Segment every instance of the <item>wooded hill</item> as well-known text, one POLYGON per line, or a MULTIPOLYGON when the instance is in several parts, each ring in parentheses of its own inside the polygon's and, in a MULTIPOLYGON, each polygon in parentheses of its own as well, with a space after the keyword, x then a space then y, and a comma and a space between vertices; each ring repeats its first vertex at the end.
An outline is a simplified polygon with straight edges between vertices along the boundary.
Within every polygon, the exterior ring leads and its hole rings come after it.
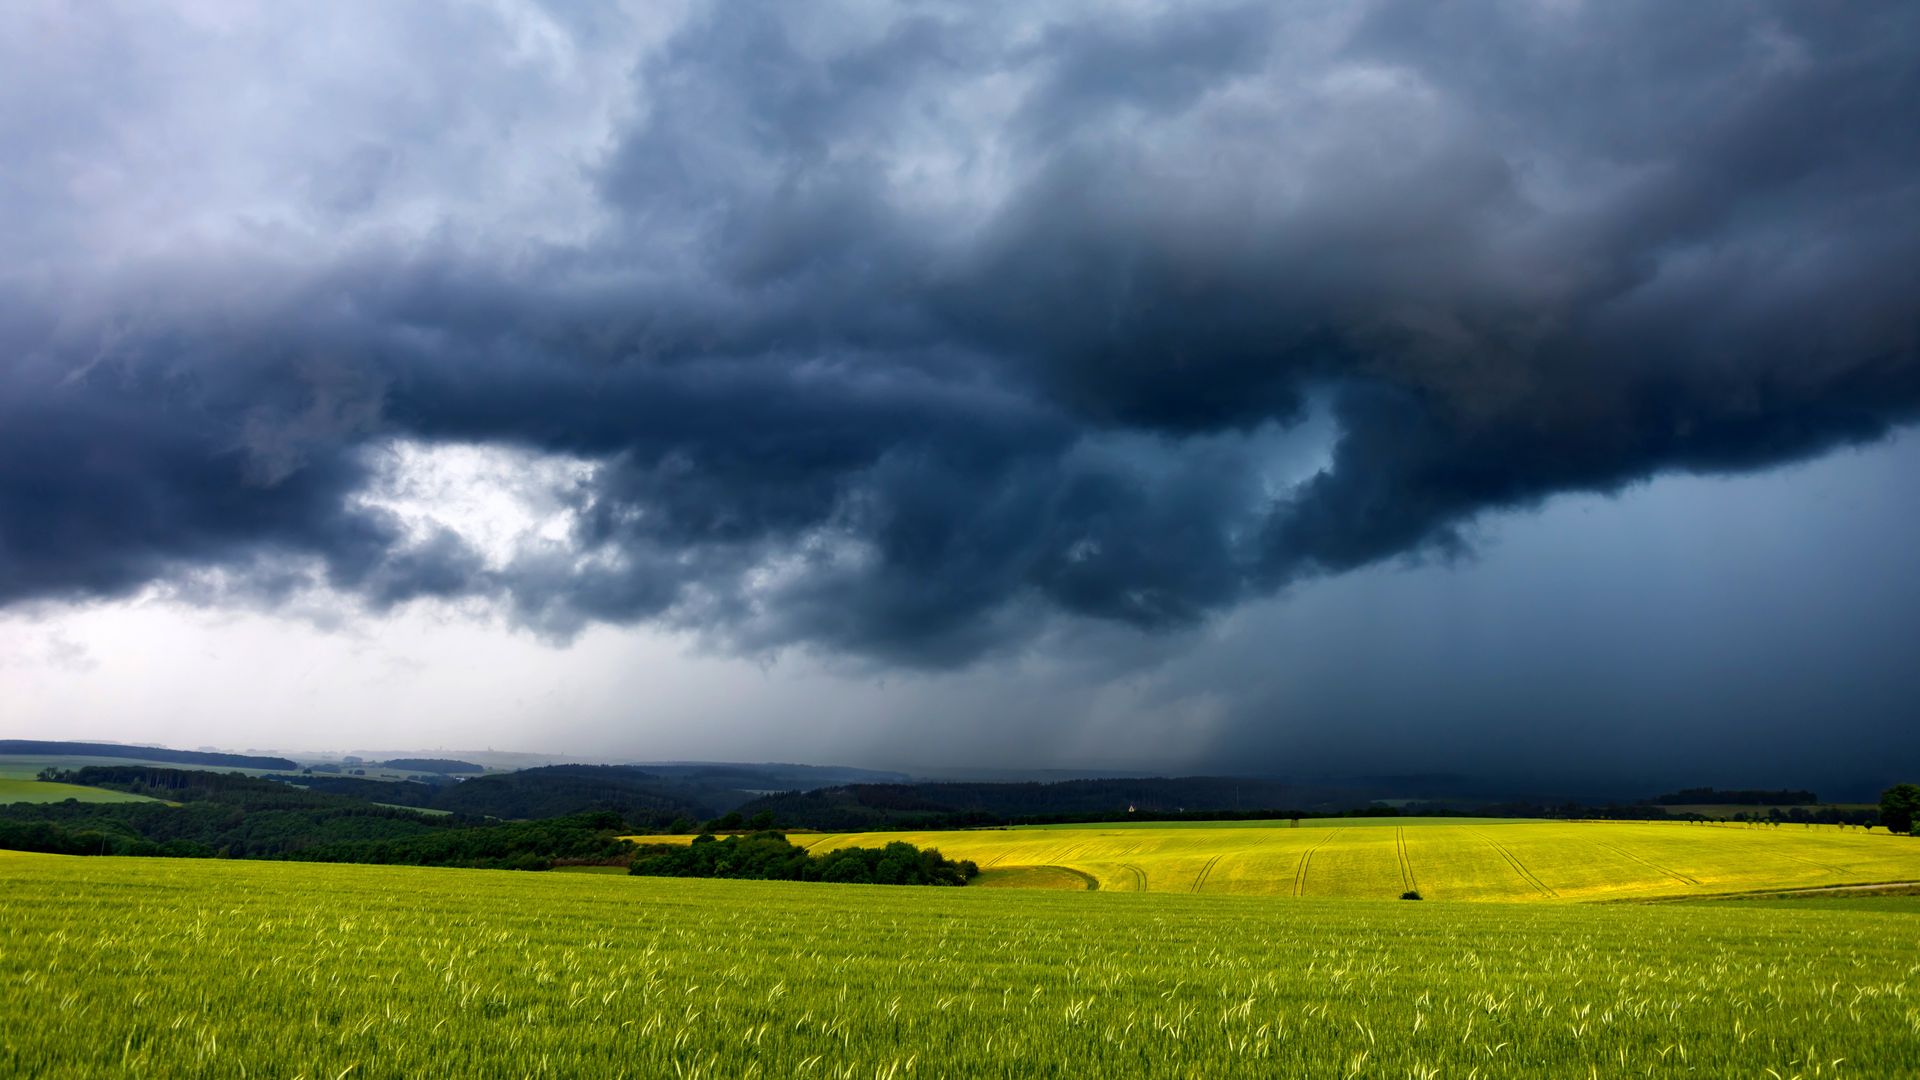
POLYGON ((0 741, 0 755, 19 755, 49 757, 85 757, 265 770, 291 770, 299 767, 294 761, 280 757, 247 755, 205 751, 191 751, 156 747, 103 743, 12 739, 0 741))
POLYGON ((732 809, 754 797, 751 792, 699 780, 664 777, 645 769, 628 766, 571 764, 548 766, 468 778, 461 781, 384 781, 353 777, 276 774, 272 779, 302 786, 310 790, 389 804, 504 819, 537 819, 587 812, 617 812, 639 830, 663 828, 678 818, 701 822, 732 809))
POLYGON ((1226 777, 1078 779, 1055 782, 862 784, 758 797, 737 809, 744 818, 767 812, 782 825, 834 831, 958 827, 1047 819, 1077 820, 1132 816, 1140 817, 1259 814, 1269 816, 1347 809, 1367 802, 1348 791, 1267 779, 1226 777))
POLYGON ((88 767, 48 774, 59 781, 124 791, 173 802, 17 804, 0 806, 0 847, 67 854, 110 854, 283 859, 541 869, 558 860, 597 861, 622 859, 629 846, 615 838, 632 826, 617 813, 558 815, 537 822, 503 822, 461 815, 427 816, 411 810, 378 806, 366 800, 238 774, 139 766, 88 767))

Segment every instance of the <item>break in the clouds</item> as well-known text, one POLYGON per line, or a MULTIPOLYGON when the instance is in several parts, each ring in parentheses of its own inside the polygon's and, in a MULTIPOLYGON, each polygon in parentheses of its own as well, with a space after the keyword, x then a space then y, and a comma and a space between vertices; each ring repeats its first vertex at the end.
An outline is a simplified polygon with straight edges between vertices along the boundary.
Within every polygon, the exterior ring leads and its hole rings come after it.
POLYGON ((1476 517, 1567 492, 1607 492, 1660 473, 1750 471, 1880 437, 1920 412, 1920 8, 1911 3, 1075 4, 698 5, 64 5, 46 0, 0 15, 0 605, 122 597, 156 585, 271 602, 323 589, 378 610, 431 597, 490 605, 563 638, 597 622, 691 628, 735 650, 802 647, 914 666, 955 666, 1022 641, 1058 615, 1145 627, 1184 626, 1303 581, 1409 555, 1459 552, 1476 517))

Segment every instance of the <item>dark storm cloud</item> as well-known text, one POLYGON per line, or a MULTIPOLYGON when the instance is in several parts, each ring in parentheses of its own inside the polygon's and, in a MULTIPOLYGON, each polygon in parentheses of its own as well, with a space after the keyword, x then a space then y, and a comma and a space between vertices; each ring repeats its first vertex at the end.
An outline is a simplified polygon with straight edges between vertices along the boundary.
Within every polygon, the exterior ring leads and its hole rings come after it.
MULTIPOLYGON (((703 15, 633 64, 631 115, 593 162, 592 228, 561 239, 365 227, 317 260, 286 260, 227 243, 7 275, 0 311, 0 602, 113 595, 207 570, 282 589, 293 565, 378 607, 424 597, 498 597, 529 624, 562 635, 593 621, 670 620, 749 649, 799 643, 911 664, 948 665, 1024 640, 1051 610, 1151 627, 1184 624, 1307 576, 1462 543, 1474 516, 1574 490, 1609 490, 1665 470, 1750 470, 1880 436, 1920 411, 1919 14, 1911 4, 1441 5, 1408 2, 1273 15, 1264 5, 1153 13, 908 5, 880 24, 797 8, 732 4, 703 15), (451 530, 418 531, 361 498, 392 442, 492 444, 594 463, 562 496, 576 513, 571 536, 491 563, 451 530), (1295 484, 1275 438, 1324 412, 1337 431, 1325 469, 1295 484)), ((332 229, 377 212, 430 151, 353 138, 302 189, 332 229)), ((11 123, 1 133, 20 169, 8 216, 78 214, 50 194, 94 145, 53 124, 11 123)), ((523 153, 507 125, 458 159, 506 169, 523 153)), ((410 114, 407 131, 469 130, 410 114)))

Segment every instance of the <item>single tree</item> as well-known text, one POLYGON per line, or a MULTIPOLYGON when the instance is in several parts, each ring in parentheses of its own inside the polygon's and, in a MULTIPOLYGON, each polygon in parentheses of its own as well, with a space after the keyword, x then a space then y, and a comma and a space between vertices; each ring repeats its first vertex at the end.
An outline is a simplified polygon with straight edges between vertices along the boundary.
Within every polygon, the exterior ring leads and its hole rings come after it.
POLYGON ((1916 815, 1920 815, 1920 785, 1902 782, 1884 791, 1880 801, 1880 823, 1886 826, 1891 833, 1911 833, 1916 815))

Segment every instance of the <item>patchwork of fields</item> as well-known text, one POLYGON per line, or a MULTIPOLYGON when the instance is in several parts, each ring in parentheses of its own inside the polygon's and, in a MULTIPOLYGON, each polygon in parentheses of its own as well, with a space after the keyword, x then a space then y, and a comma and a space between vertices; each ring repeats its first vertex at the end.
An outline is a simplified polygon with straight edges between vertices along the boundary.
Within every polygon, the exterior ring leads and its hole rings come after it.
POLYGON ((0 776, 0 804, 24 802, 29 803, 51 803, 74 799, 83 802, 115 803, 126 802, 158 802, 145 796, 71 784, 46 782, 33 779, 0 776))
POLYGON ((999 872, 1018 870, 1025 884, 1070 888, 1096 885, 1100 890, 1386 899, 1414 890, 1429 900, 1587 900, 1649 898, 1920 880, 1920 839, 1835 827, 1760 827, 1619 822, 1481 821, 1390 819, 1341 819, 1218 828, 1140 824, 907 833, 793 835, 794 842, 818 851, 901 840, 979 864, 990 884, 999 872), (1026 869, 1052 866, 1068 873, 1044 875, 1026 869))
POLYGON ((1920 1071, 1920 918, 1894 910, 1840 911, 1791 903, 1628 905, 1477 905, 1209 896, 819 885, 254 862, 0 855, 0 1076, 380 1077, 454 1075, 643 1077, 1172 1076, 1466 1077, 1911 1076, 1920 1071))
POLYGON ((0 755, 0 778, 32 779, 46 768, 77 769, 89 766, 117 767, 140 766, 168 769, 201 769, 223 772, 240 772, 249 775, 265 775, 269 770, 172 762, 133 758, 66 755, 8 755, 0 755))

